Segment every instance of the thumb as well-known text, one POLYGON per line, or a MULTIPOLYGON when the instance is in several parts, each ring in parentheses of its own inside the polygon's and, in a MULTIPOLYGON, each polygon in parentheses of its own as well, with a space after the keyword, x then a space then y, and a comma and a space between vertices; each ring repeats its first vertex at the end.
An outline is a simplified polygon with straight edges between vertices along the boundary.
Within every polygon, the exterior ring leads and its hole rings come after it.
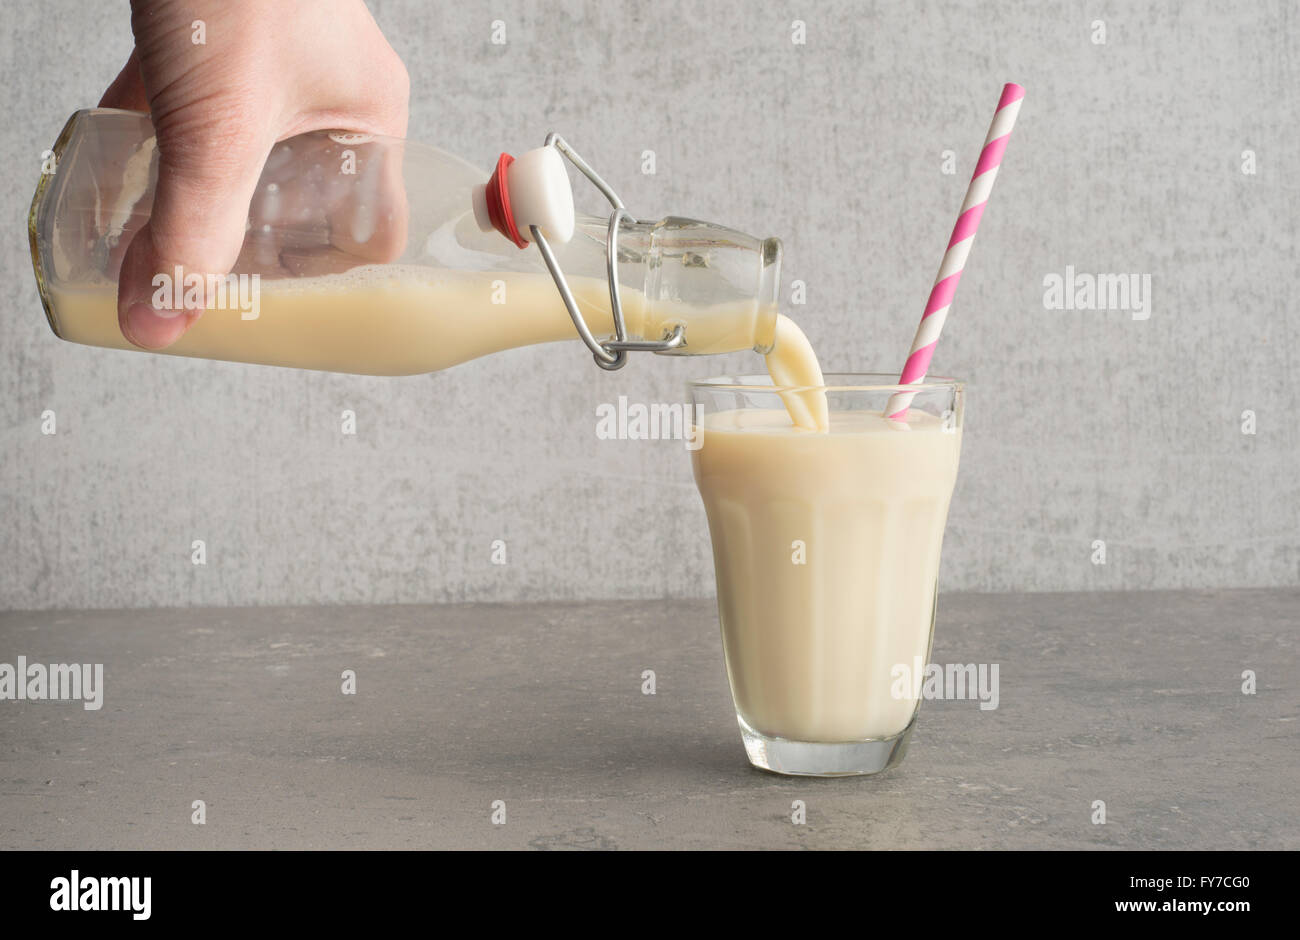
POLYGON ((225 276, 234 266, 243 243, 249 204, 271 144, 262 147, 248 139, 257 135, 206 133, 189 128, 183 136, 159 134, 159 167, 152 211, 148 223, 138 230, 124 254, 118 289, 118 319, 122 333, 133 345, 156 350, 174 343, 202 313, 209 300, 204 291, 186 290, 186 282, 207 284, 209 275, 225 276))

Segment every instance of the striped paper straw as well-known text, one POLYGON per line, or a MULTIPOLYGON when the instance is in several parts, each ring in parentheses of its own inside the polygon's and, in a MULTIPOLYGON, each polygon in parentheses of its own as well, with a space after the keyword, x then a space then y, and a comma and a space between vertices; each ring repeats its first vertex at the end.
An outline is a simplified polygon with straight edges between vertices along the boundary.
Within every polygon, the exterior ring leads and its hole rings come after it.
MULTIPOLYGON (((1024 88, 1009 82, 1002 90, 1001 97, 954 228, 899 381, 903 385, 917 383, 924 379, 978 228, 1024 96, 1024 88)), ((889 418, 900 421, 906 420, 908 409, 916 392, 898 392, 889 399, 885 412, 889 418)))

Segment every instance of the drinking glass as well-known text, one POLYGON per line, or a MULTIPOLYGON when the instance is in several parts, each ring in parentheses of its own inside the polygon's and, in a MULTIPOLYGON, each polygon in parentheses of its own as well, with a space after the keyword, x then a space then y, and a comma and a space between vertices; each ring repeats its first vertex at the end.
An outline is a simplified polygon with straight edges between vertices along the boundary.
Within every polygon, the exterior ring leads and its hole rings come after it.
POLYGON ((698 440, 691 461, 710 527, 726 666, 744 745, 753 766, 785 774, 832 776, 876 773, 901 761, 919 711, 920 691, 933 635, 942 537, 959 461, 964 399, 962 382, 937 376, 903 387, 892 374, 827 374, 823 387, 775 387, 768 376, 726 376, 690 383, 698 440), (827 433, 794 427, 786 408, 794 398, 825 396, 831 421, 827 433), (915 392, 904 422, 885 418, 886 402, 899 392, 915 392))

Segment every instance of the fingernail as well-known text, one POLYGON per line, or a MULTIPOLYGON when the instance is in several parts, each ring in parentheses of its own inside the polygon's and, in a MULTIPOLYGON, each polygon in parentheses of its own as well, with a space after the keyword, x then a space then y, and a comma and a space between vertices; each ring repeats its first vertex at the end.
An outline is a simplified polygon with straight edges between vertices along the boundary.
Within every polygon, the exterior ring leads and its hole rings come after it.
POLYGON ((187 320, 181 315, 184 311, 156 309, 148 303, 135 302, 128 305, 125 317, 120 319, 120 327, 125 337, 133 344, 145 349, 160 349, 174 342, 184 332, 187 320))

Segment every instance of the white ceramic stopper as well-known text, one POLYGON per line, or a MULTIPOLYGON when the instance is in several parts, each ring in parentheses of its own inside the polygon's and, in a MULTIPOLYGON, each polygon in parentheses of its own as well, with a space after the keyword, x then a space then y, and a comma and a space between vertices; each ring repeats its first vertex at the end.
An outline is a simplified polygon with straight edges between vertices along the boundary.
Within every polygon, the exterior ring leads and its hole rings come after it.
MULTIPOLYGON (((506 182, 511 212, 518 232, 524 240, 530 240, 530 226, 537 226, 550 242, 567 243, 572 237, 575 227, 575 212, 570 181, 561 155, 554 147, 543 147, 524 153, 513 161, 506 170, 506 182)), ((486 186, 475 186, 472 193, 473 212, 478 226, 485 232, 494 229, 489 215, 486 186)))
POLYGON ((550 242, 567 243, 573 236, 575 225, 575 214, 572 190, 562 155, 553 147, 543 147, 523 153, 507 169, 507 183, 513 216, 521 236, 529 239, 529 227, 535 224, 550 242))

